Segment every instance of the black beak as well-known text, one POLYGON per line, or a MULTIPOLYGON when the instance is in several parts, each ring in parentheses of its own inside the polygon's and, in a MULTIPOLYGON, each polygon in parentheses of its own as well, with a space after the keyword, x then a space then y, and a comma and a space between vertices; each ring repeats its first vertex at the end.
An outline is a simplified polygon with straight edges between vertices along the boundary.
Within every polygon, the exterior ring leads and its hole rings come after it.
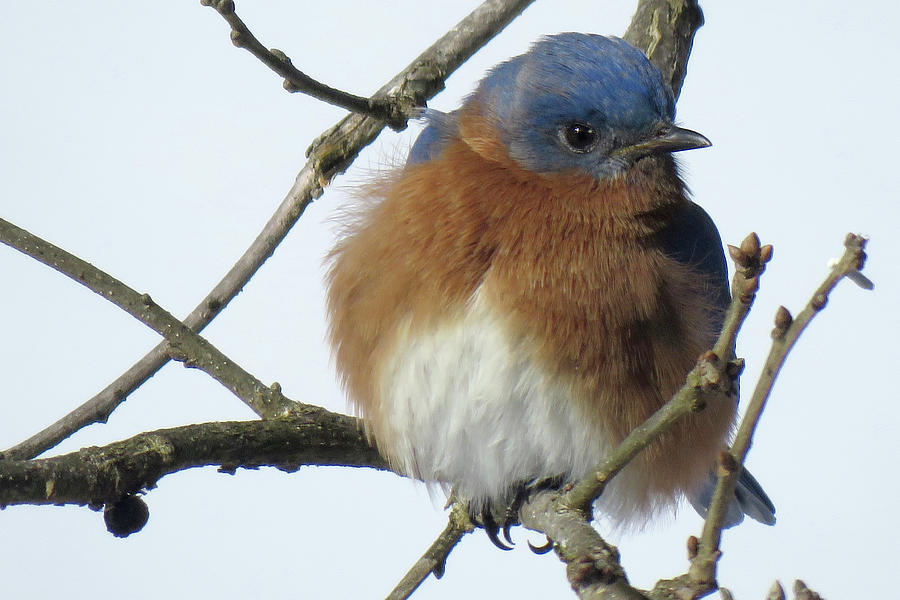
POLYGON ((664 152, 672 152, 709 147, 711 143, 704 135, 694 131, 674 126, 668 126, 657 134, 649 138, 631 145, 614 150, 612 155, 627 156, 636 156, 664 152))

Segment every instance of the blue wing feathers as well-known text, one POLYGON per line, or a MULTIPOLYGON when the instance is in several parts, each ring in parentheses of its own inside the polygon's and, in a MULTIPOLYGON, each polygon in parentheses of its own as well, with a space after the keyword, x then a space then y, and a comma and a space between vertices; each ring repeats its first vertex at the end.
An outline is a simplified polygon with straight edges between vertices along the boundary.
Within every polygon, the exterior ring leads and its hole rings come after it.
POLYGON ((406 165, 420 164, 428 161, 435 157, 440 151, 442 146, 441 139, 440 130, 432 124, 428 124, 419 135, 410 150, 406 165))
POLYGON ((457 131, 456 113, 445 113, 431 109, 426 109, 422 115, 427 124, 417 138, 410 150, 407 161, 407 165, 413 165, 426 162, 438 156, 445 146, 447 142, 457 131))
MULTIPOLYGON (((689 201, 671 215, 662 232, 663 250, 667 255, 681 263, 689 266, 706 279, 711 302, 722 311, 715 315, 717 329, 721 327, 721 320, 730 301, 726 262, 721 239, 715 224, 703 208, 689 201)), ((775 523, 775 507, 761 486, 749 471, 743 469, 740 475, 733 499, 729 505, 725 523, 728 527, 739 524, 746 515, 764 524, 771 525, 775 523)), ((701 516, 705 516, 717 481, 715 474, 710 472, 709 477, 697 493, 689 495, 688 499, 701 516)))
POLYGON ((663 249, 667 255, 681 263, 690 266, 707 279, 709 286, 710 298, 716 306, 723 310, 728 306, 730 299, 727 275, 727 268, 720 235, 713 221, 703 208, 689 201, 671 215, 661 233, 663 249))
POLYGON ((743 512, 759 522, 769 525, 774 525, 776 520, 775 513, 775 508, 772 502, 753 475, 748 470, 743 469, 740 475, 735 494, 737 502, 743 512))

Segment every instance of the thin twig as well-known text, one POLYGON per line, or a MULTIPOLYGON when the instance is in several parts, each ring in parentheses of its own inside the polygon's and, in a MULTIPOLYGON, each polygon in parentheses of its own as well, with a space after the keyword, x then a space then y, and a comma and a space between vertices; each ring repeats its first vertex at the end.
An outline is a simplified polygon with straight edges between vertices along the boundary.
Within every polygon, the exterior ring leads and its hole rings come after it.
MULTIPOLYGON (((321 195, 322 190, 313 168, 308 162, 297 177, 291 190, 250 246, 213 289, 182 322, 194 332, 202 331, 228 304, 241 290, 272 253, 310 203, 321 195)), ((94 396, 59 420, 3 453, 7 458, 16 459, 32 458, 53 447, 85 426, 106 421, 111 413, 136 389, 142 385, 170 360, 168 342, 162 342, 94 396)))
MULTIPOLYGON (((553 543, 558 556, 566 563, 569 580, 580 598, 609 597, 603 595, 613 593, 613 597, 642 599, 648 596, 630 586, 620 564, 617 550, 605 542, 590 525, 591 505, 602 493, 607 483, 639 453, 684 416, 702 410, 707 403, 722 400, 722 394, 730 393, 733 376, 737 375, 737 363, 727 360, 731 355, 739 329, 748 314, 758 288, 759 276, 772 255, 772 246, 761 246, 756 234, 749 234, 739 249, 730 252, 738 266, 732 281, 733 297, 725 318, 725 324, 713 350, 704 354, 686 378, 685 384, 668 402, 628 435, 610 455, 589 475, 564 494, 551 493, 537 494, 524 503, 519 515, 523 526, 545 533, 553 543)), ((678 590, 686 587, 681 581, 671 580, 678 590)), ((704 591, 715 589, 710 584, 704 591)))
POLYGON ((453 549, 464 535, 472 531, 474 527, 467 514, 465 505, 454 501, 451 508, 447 526, 433 543, 411 568, 386 598, 386 600, 407 600, 424 581, 433 572, 438 579, 443 575, 447 558, 453 549))
POLYGON ((234 0, 201 0, 201 4, 214 8, 225 20, 231 28, 230 39, 236 47, 245 49, 284 79, 284 88, 291 92, 301 92, 328 103, 342 107, 354 112, 385 121, 392 127, 403 129, 409 116, 397 108, 397 104, 386 99, 369 99, 336 89, 317 81, 294 67, 290 59, 282 51, 275 49, 269 50, 257 39, 235 12, 234 0))
POLYGON ((669 401, 629 434, 603 462, 597 466, 593 473, 580 481, 561 499, 562 503, 589 516, 592 503, 601 495, 606 485, 637 455, 684 416, 703 409, 706 403, 705 399, 709 393, 716 392, 722 380, 718 377, 710 378, 708 374, 720 372, 721 368, 715 355, 710 353, 702 356, 695 367, 689 372, 684 385, 669 401))
POLYGON ((48 242, 0 218, 0 241, 17 250, 49 266, 91 290, 122 309, 167 339, 171 357, 204 371, 236 395, 261 417, 270 418, 286 415, 299 409, 300 405, 284 397, 278 385, 267 386, 231 360, 209 342, 155 303, 148 294, 141 294, 100 269, 48 242))
POLYGON ((758 278, 772 254, 771 246, 760 247, 759 240, 755 233, 750 233, 739 248, 731 251, 738 268, 732 281, 732 300, 726 313, 723 327, 713 349, 699 358, 696 366, 688 373, 685 383, 670 400, 627 436, 607 458, 595 469, 594 473, 578 482, 560 501, 565 504, 590 516, 590 506, 602 493, 605 486, 639 453, 684 416, 702 410, 709 401, 715 402, 717 394, 728 394, 731 390, 731 379, 735 365, 729 362, 738 332, 748 314, 758 288, 758 278))
POLYGON ((871 289, 859 272, 863 268, 866 256, 864 251, 866 238, 849 233, 844 240, 845 250, 840 260, 836 263, 800 314, 793 320, 786 308, 780 307, 776 315, 772 346, 729 453, 724 453, 719 480, 712 498, 700 541, 698 554, 692 561, 689 573, 693 580, 702 583, 714 581, 724 519, 729 500, 732 496, 754 433, 775 381, 787 357, 800 335, 814 318, 826 305, 830 293, 843 278, 850 278, 866 289, 871 289))
MULTIPOLYGON (((298 174, 293 185, 280 205, 251 245, 224 277, 188 316, 184 321, 185 326, 198 332, 208 325, 241 290, 281 242, 311 202, 320 197, 332 177, 346 169, 362 149, 374 140, 383 128, 383 121, 352 114, 321 135, 308 152, 310 158, 298 174)), ((411 104, 420 104, 440 91, 446 78, 528 6, 534 0, 488 0, 467 16, 380 89, 376 94, 408 97, 411 104)), ((56 422, 5 452, 6 457, 20 459, 32 458, 53 447, 80 429, 93 423, 102 422, 136 389, 146 381, 168 361, 167 344, 157 346, 119 377, 86 402, 56 422)))
POLYGON ((387 469, 387 464, 369 444, 354 418, 311 406, 300 414, 280 419, 196 424, 147 432, 101 447, 88 447, 72 453, 45 459, 17 460, 0 460, 0 507, 17 504, 57 504, 98 505, 117 501, 124 495, 152 488, 163 476, 190 468, 213 465, 232 474, 236 469, 273 466, 286 471, 295 471, 303 465, 364 467, 387 469))

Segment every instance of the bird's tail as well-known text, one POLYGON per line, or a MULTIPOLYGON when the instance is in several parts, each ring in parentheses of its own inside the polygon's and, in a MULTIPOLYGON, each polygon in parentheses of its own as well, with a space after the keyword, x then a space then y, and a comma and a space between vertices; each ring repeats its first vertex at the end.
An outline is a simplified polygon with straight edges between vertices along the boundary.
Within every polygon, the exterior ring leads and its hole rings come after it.
MULTIPOLYGON (((776 522, 775 507, 759 483, 748 470, 742 469, 732 500, 729 504, 724 526, 731 527, 741 523, 746 515, 757 521, 767 525, 772 525, 776 522)), ((706 516, 717 480, 715 473, 711 471, 707 480, 696 493, 688 495, 688 499, 694 508, 702 517, 706 516)))

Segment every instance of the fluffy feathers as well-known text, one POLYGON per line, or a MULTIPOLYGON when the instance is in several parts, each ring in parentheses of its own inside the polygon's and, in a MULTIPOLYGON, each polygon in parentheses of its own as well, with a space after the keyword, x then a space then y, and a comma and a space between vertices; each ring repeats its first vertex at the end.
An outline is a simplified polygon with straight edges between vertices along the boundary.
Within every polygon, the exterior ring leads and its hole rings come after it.
MULTIPOLYGON (((715 337, 728 295, 720 240, 707 214, 689 200, 670 152, 709 144, 698 134, 672 126, 672 98, 656 69, 623 40, 578 34, 563 34, 539 41, 529 53, 494 68, 460 110, 448 115, 428 111, 429 123, 411 151, 408 164, 368 193, 379 197, 332 252, 329 285, 331 338, 340 375, 380 452, 400 471, 425 480, 454 485, 478 507, 509 501, 516 487, 535 479, 553 477, 572 480, 582 476, 680 387, 686 373, 715 337)), ((702 500, 711 464, 728 437, 736 406, 721 403, 682 423, 641 454, 617 479, 601 500, 601 508, 622 522, 639 520, 683 495, 702 500)), ((764 498, 761 488, 746 485, 741 493, 764 498)))

